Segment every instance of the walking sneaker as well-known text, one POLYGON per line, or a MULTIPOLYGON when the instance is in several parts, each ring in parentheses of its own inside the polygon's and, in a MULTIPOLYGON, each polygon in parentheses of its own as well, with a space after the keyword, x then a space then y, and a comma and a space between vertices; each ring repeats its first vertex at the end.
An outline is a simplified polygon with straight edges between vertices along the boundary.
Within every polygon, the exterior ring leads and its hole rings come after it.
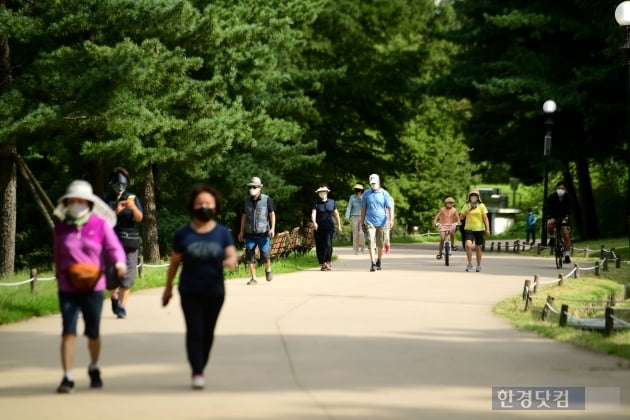
POLYGON ((273 279, 273 275, 272 271, 267 271, 266 270, 265 275, 267 281, 272 281, 273 279))
POLYGON ((257 280, 255 278, 251 278, 247 283, 247 285, 255 285, 257 284, 257 280))
POLYGON ((200 390, 204 388, 205 386, 205 379, 204 375, 200 374, 198 374, 193 376, 192 381, 192 388, 196 390, 200 390))
POLYGON ((72 381, 68 379, 64 376, 61 383, 58 387, 57 389, 57 393, 72 393, 74 390, 74 381, 72 381))
POLYGON ((381 270, 381 260, 377 260, 375 266, 376 264, 376 270, 381 270))
POLYGON ((370 272, 372 272, 376 271, 376 264, 372 263, 371 265, 370 272))
POLYGON ((327 269, 326 264, 322 264, 320 270, 321 271, 327 271, 327 269))
POLYGON ((467 272, 468 272, 472 271, 473 267, 471 264, 468 264, 465 270, 467 272))
POLYGON ((476 272, 480 272, 481 270, 481 266, 476 266, 476 272))
POLYGON ((116 295, 112 297, 111 298, 111 306, 112 310, 115 315, 118 315, 119 305, 119 297, 120 296, 116 295))
POLYGON ((90 378, 90 387, 93 388, 102 388, 103 384, 101 378, 100 371, 97 367, 92 369, 88 369, 88 374, 90 378))
POLYGON ((567 264, 571 263, 571 260, 569 255, 565 255, 564 259, 564 263, 567 264))
POLYGON ((119 319, 123 319, 126 318, 127 315, 126 310, 124 307, 120 306, 118 308, 117 316, 119 319))

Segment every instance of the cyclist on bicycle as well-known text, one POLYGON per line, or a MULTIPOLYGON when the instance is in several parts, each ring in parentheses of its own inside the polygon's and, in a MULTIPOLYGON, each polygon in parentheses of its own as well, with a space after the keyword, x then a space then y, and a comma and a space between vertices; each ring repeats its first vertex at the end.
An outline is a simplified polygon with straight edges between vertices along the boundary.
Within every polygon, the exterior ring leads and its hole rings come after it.
POLYGON ((455 235, 454 234, 459 218, 458 212, 454 207, 455 200, 451 197, 447 197, 444 201, 445 206, 440 209, 434 218, 433 225, 437 226, 440 230, 440 240, 438 253, 436 256, 437 260, 442 258, 442 253, 447 232, 449 233, 453 251, 458 249, 456 248, 454 240, 455 235))
POLYGON ((562 180, 556 184, 556 191, 547 198, 545 205, 545 211, 547 231, 550 236, 548 246, 553 246, 555 239, 553 235, 557 223, 559 224, 559 228, 562 236, 565 253, 564 263, 570 263, 571 244, 570 233, 570 224, 569 217, 571 213, 572 205, 572 201, 567 192, 567 188, 564 182, 562 180))

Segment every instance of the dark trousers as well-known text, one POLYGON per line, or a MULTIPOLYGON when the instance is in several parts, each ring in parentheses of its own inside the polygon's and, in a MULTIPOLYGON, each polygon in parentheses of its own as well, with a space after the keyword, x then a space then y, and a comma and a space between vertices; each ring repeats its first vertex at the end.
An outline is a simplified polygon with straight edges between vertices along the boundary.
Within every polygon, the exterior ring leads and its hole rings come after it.
POLYGON ((225 298, 225 295, 217 295, 207 296, 188 294, 183 294, 180 296, 181 306, 184 314, 186 325, 186 347, 188 360, 192 370, 192 375, 203 374, 206 365, 208 361, 213 342, 215 326, 225 298))
POLYGON ((526 230, 526 241, 529 242, 530 235, 531 235, 532 241, 535 242, 535 229, 530 229, 532 230, 527 229, 529 230, 526 230))
POLYGON ((319 264, 323 264, 326 262, 331 262, 333 247, 332 243, 334 234, 334 230, 329 230, 320 228, 314 232, 314 236, 316 248, 316 253, 318 260, 319 264))

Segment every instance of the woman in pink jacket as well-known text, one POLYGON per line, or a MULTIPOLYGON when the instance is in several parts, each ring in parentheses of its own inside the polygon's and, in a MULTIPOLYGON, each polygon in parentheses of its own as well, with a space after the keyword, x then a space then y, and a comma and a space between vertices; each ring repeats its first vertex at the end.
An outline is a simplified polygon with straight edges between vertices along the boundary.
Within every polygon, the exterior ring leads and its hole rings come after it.
POLYGON ((90 361, 88 372, 91 388, 102 388, 102 382, 98 365, 101 343, 99 331, 105 284, 104 270, 106 258, 115 263, 118 275, 122 276, 126 271, 126 255, 113 229, 116 219, 115 213, 98 197, 94 195, 92 187, 87 181, 75 180, 67 187, 66 194, 59 199, 55 213, 62 221, 56 224, 54 231, 54 257, 60 307, 63 323, 61 350, 61 356, 64 375, 61 383, 57 389, 58 393, 71 393, 74 389, 74 380, 72 370, 78 317, 81 312, 85 323, 85 334, 88 338, 90 361))

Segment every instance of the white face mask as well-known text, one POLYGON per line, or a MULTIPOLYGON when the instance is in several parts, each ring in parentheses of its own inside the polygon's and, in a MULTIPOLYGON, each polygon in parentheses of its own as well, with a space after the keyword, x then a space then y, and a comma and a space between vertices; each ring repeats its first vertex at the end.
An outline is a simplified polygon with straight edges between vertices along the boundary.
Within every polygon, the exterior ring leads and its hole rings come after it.
POLYGON ((380 184, 378 183, 374 183, 370 184, 371 189, 374 191, 378 191, 380 187, 380 184))
POLYGON ((560 197, 564 195, 565 194, 565 190, 561 189, 557 189, 556 192, 560 197))
POLYGON ((67 207, 67 212, 71 217, 75 219, 79 219, 85 216, 89 211, 90 210, 88 205, 81 203, 76 202, 71 204, 67 207))
POLYGON ((251 196, 255 196, 259 194, 261 190, 260 188, 251 188, 250 187, 249 192, 251 196))
POLYGON ((318 194, 321 199, 324 200, 327 198, 327 193, 325 192, 319 192, 318 194))

